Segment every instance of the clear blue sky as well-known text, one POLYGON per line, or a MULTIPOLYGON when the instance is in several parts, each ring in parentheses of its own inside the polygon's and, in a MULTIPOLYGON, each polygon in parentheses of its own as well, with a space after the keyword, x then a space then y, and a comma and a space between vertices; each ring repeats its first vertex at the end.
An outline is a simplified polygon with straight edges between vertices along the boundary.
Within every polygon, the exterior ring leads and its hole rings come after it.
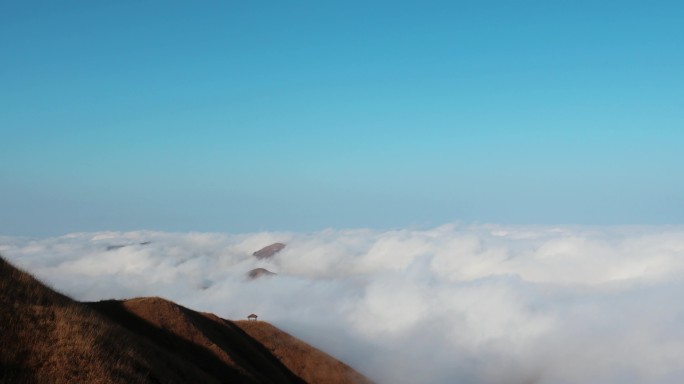
POLYGON ((4 1, 0 10, 0 235, 50 235, 76 231, 147 229, 190 231, 314 230, 327 227, 394 227, 435 225, 452 221, 533 224, 684 224, 684 1, 592 1, 210 1, 206 2, 152 1, 4 1))

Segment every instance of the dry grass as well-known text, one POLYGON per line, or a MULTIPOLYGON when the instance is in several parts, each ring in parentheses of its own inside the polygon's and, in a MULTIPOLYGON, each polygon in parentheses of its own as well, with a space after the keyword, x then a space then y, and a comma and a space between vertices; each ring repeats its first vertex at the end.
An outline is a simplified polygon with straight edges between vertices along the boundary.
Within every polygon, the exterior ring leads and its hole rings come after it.
POLYGON ((254 325, 240 322, 240 326, 211 314, 199 313, 160 298, 146 298, 123 301, 112 300, 93 303, 79 303, 47 287, 28 274, 12 266, 0 257, 0 384, 19 383, 301 383, 368 383, 368 380, 347 366, 270 325, 260 322, 254 325))
POLYGON ((139 340, 117 324, 113 323, 88 307, 50 289, 26 273, 15 268, 0 258, 0 361, 0 383, 73 383, 77 382, 100 383, 179 383, 186 382, 185 378, 196 377, 210 383, 213 379, 194 367, 185 364, 152 345, 139 340))
POLYGON ((161 298, 140 298, 124 301, 112 300, 88 304, 131 331, 159 346, 172 351, 181 359, 198 367, 215 377, 220 377, 223 382, 303 383, 301 379, 288 370, 279 360, 272 355, 260 344, 247 335, 229 321, 221 319, 214 315, 196 312, 161 298))
POLYGON ((372 383, 370 380, 347 365, 327 354, 263 321, 242 321, 233 322, 248 334, 261 343, 293 372, 301 377, 308 383, 316 384, 335 383, 364 384, 372 383))

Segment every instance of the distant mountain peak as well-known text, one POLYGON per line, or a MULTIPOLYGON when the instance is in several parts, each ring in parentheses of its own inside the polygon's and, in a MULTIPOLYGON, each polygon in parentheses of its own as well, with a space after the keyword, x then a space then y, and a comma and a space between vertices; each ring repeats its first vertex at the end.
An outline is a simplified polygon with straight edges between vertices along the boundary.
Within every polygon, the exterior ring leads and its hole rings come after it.
POLYGON ((268 270, 264 268, 257 268, 250 270, 248 273, 248 277, 251 279, 256 279, 263 276, 270 276, 277 275, 277 274, 268 270))
POLYGON ((151 242, 149 241, 143 241, 145 242, 133 243, 124 244, 108 245, 106 248, 107 251, 111 251, 120 249, 126 247, 132 246, 135 245, 139 245, 143 246, 151 244, 151 242))
POLYGON ((280 251, 286 247, 286 244, 280 243, 274 243, 267 246, 253 253, 253 256, 257 257, 257 259, 266 259, 270 258, 280 251))

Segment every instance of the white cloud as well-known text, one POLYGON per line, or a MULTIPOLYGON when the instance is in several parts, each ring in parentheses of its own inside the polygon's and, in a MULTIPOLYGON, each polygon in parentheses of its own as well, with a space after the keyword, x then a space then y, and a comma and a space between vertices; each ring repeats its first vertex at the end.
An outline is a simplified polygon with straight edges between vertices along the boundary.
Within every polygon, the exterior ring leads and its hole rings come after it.
POLYGON ((447 225, 427 230, 328 230, 312 233, 257 233, 247 234, 136 232, 80 233, 45 239, 0 237, 0 251, 4 257, 78 300, 92 300, 160 295, 197 310, 210 311, 227 318, 241 318, 252 312, 355 366, 381 383, 678 383, 684 380, 681 358, 684 353, 684 306, 680 304, 684 291, 684 227, 536 227, 447 225), (284 242, 288 246, 271 260, 256 260, 251 253, 272 242, 284 242), (251 281, 245 277, 248 270, 258 267, 266 268, 280 275, 251 281))

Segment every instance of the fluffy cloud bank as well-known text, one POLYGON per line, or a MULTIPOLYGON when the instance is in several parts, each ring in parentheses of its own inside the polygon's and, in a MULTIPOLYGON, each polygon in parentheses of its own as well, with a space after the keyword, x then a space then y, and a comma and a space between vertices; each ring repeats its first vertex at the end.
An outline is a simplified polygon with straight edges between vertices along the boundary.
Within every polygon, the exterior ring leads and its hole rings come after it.
POLYGON ((0 237, 0 254, 77 300, 92 300, 160 295, 196 310, 213 312, 225 318, 240 319, 252 312, 340 358, 381 383, 679 383, 684 381, 684 304, 684 227, 510 227, 489 225, 469 226, 454 224, 426 230, 328 230, 311 233, 254 233, 248 234, 133 232, 81 233, 46 239, 0 237), (270 260, 256 260, 251 253, 273 242, 287 243, 287 247, 270 260), (245 273, 260 266, 279 274, 250 281, 245 273))

